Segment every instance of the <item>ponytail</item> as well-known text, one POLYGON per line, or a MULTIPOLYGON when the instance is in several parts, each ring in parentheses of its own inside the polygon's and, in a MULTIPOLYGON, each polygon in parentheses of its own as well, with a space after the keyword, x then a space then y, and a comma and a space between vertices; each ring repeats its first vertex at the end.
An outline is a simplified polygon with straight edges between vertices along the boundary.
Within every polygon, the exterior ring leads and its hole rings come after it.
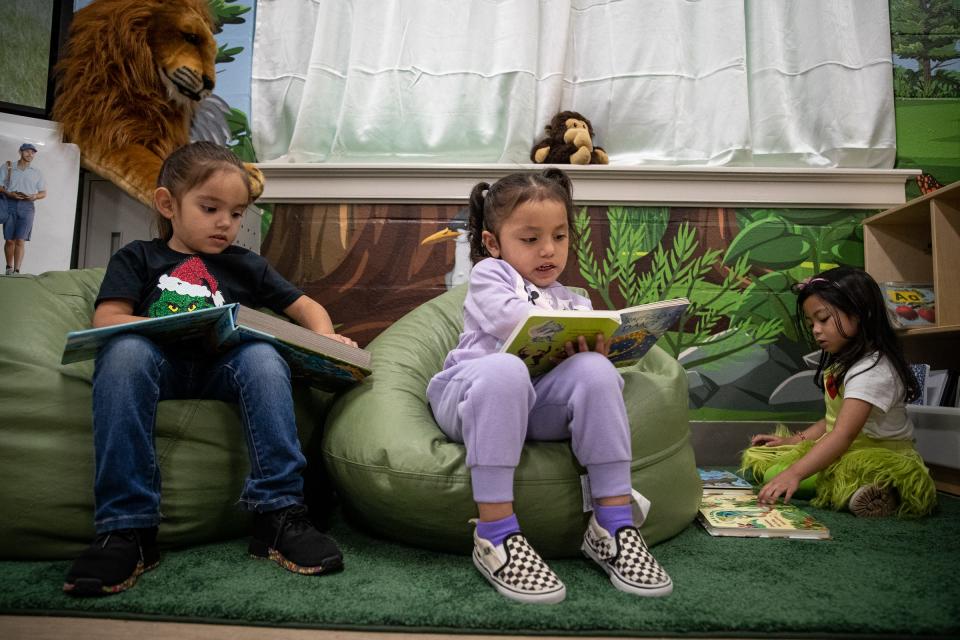
POLYGON ((485 193, 490 189, 490 185, 484 181, 475 185, 470 193, 469 202, 468 228, 471 254, 471 260, 475 262, 489 256, 482 239, 482 233, 485 229, 484 218, 484 210, 486 198, 485 193))

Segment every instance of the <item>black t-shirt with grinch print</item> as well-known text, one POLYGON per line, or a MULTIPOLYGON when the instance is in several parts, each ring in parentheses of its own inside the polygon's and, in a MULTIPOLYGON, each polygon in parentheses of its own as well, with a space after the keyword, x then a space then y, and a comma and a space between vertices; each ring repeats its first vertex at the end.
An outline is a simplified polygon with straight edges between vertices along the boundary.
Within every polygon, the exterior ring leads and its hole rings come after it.
POLYGON ((122 299, 132 301, 134 316, 158 317, 236 302, 249 307, 266 307, 279 313, 304 294, 279 274, 264 258, 244 248, 231 246, 218 254, 186 254, 171 250, 163 240, 155 239, 151 241, 133 241, 111 256, 95 305, 107 299, 122 299))

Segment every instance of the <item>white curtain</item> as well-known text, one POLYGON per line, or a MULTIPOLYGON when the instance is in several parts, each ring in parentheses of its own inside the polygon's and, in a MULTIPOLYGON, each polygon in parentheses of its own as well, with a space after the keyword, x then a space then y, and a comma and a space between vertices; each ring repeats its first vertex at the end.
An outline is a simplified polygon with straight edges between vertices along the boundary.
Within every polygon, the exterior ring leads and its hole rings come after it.
POLYGON ((258 0, 252 83, 252 133, 258 156, 264 162, 528 162, 529 152, 552 116, 562 110, 577 110, 592 121, 597 140, 616 165, 681 165, 891 167, 896 158, 888 0, 351 0, 258 0))

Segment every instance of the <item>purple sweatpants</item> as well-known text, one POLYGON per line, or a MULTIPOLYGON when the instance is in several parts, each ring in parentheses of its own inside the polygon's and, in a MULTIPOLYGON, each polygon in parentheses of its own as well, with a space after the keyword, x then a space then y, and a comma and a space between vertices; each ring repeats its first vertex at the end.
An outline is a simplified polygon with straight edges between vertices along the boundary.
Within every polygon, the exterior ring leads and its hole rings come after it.
POLYGON ((612 364, 602 354, 583 352, 567 359, 551 371, 532 382, 524 362, 512 355, 495 353, 462 362, 434 376, 427 389, 427 397, 438 425, 451 440, 464 443, 471 476, 474 501, 484 503, 512 502, 514 474, 525 440, 552 441, 570 439, 574 455, 587 469, 593 499, 629 495, 631 491, 630 465, 632 457, 629 425, 622 395, 623 379, 612 364))

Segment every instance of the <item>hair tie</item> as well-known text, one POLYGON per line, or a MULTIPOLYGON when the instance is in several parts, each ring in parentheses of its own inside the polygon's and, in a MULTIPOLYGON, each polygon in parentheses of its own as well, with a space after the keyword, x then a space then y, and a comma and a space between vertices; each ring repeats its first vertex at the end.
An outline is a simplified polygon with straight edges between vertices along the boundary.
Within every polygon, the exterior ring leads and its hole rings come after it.
POLYGON ((819 277, 809 277, 802 281, 797 283, 795 287, 797 291, 802 291, 806 287, 815 283, 820 282, 829 283, 830 281, 825 278, 819 277))

